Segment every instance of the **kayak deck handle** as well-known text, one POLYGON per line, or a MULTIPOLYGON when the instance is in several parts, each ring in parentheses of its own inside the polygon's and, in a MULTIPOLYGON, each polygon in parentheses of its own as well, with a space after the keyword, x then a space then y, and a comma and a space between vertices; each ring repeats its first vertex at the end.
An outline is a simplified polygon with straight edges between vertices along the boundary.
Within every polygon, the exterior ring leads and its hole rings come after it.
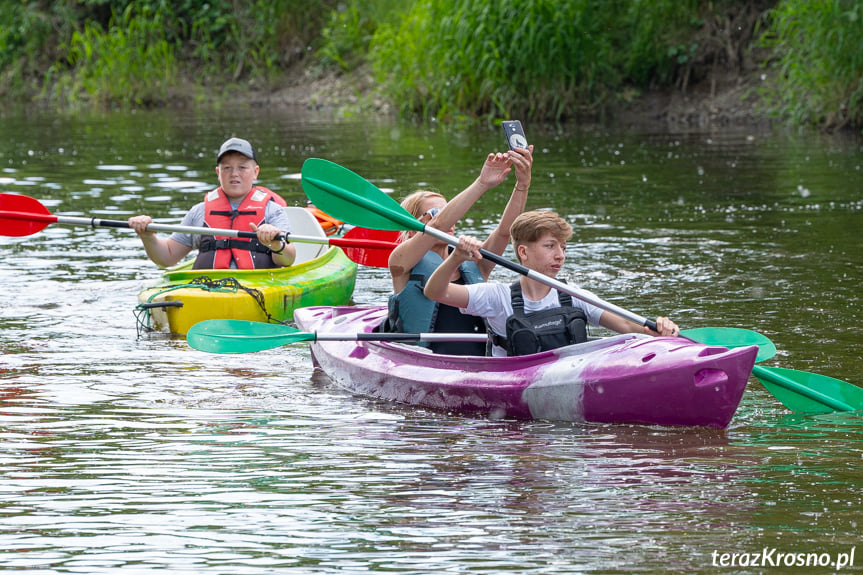
POLYGON ((173 300, 171 301, 153 302, 147 303, 143 303, 138 306, 142 309, 164 308, 171 307, 183 307, 183 302, 178 300, 173 300))

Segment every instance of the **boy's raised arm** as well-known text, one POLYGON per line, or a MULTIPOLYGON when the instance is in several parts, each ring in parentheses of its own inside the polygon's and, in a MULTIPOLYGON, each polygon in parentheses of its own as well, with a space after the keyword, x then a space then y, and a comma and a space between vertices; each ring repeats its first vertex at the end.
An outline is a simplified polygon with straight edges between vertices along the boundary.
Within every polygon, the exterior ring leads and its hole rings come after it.
POLYGON ((481 260, 482 256, 478 253, 482 242, 467 236, 461 236, 458 247, 448 256, 429 278, 424 289, 425 296, 432 300, 455 307, 464 308, 469 304, 469 293, 464 285, 452 283, 451 279, 460 265, 468 259, 481 260))

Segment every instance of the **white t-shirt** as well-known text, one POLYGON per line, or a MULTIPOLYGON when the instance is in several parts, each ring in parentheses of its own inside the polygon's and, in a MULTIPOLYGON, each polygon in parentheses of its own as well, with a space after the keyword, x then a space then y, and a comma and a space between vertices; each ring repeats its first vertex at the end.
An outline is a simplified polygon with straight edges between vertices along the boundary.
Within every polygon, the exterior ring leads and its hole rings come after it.
MULTIPOLYGON (((465 285, 468 291, 469 299, 467 307, 459 309, 463 313, 486 318, 491 329, 501 337, 506 337, 506 319, 513 314, 510 285, 496 282, 465 285)), ((524 309, 526 313, 532 313, 546 309, 560 306, 557 289, 551 289, 549 293, 540 301, 531 300, 524 296, 524 309)), ((589 324, 598 325, 600 317, 603 313, 602 309, 572 296, 572 306, 582 310, 585 314, 589 324)), ((492 352, 493 357, 506 356, 506 350, 494 344, 492 352)))

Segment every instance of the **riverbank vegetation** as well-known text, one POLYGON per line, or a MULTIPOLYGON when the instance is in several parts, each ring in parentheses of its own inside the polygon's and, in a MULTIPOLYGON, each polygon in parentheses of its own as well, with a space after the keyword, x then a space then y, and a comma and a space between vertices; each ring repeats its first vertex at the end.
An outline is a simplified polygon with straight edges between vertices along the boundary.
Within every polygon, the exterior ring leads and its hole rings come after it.
POLYGON ((33 101, 62 106, 160 106, 238 96, 247 91, 266 92, 313 76, 373 74, 375 96, 404 116, 450 121, 516 117, 557 122, 585 116, 601 118, 624 106, 636 107, 646 93, 683 92, 703 83, 748 74, 770 79, 755 87, 762 110, 795 122, 828 128, 863 128, 863 54, 856 42, 863 34, 863 8, 854 0, 475 0, 257 0, 246 2, 223 0, 37 0, 0 5, 0 102, 33 101))

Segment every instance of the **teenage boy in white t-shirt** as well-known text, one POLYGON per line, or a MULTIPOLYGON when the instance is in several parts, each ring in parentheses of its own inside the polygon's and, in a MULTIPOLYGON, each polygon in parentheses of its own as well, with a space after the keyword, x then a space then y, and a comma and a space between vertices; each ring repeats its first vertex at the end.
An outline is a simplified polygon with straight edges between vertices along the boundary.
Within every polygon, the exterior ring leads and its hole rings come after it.
MULTIPOLYGON (((511 286, 497 282, 462 285, 450 283, 449 279, 461 263, 468 260, 475 261, 482 258, 479 252, 482 243, 472 237, 461 236, 458 246, 428 279, 423 293, 430 299, 459 308, 462 313, 484 317, 496 337, 495 341, 503 343, 507 341, 507 321, 513 314, 511 286)), ((553 278, 560 272, 565 259, 566 243, 572 234, 572 227, 556 213, 551 211, 531 211, 520 214, 509 229, 518 262, 532 270, 553 278)), ((571 298, 572 307, 581 309, 588 323, 604 327, 620 333, 645 333, 656 336, 678 336, 679 327, 668 318, 660 317, 656 320, 658 331, 653 331, 648 328, 575 298, 571 298)), ((524 312, 528 315, 547 309, 560 308, 559 292, 547 285, 524 276, 519 280, 524 303, 524 312)), ((492 349, 493 356, 519 355, 501 345, 495 344, 492 349)))

